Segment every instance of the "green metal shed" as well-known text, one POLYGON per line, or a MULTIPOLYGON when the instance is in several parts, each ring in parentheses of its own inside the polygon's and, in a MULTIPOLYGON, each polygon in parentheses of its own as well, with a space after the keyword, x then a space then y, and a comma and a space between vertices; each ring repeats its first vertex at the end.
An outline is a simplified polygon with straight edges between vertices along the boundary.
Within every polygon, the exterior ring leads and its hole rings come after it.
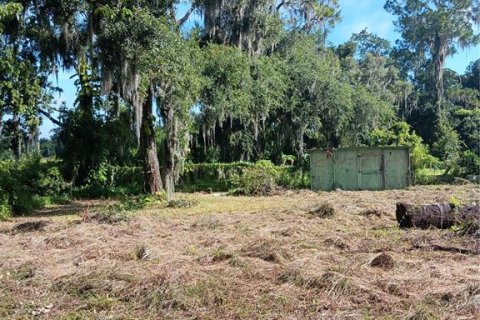
POLYGON ((349 190, 376 190, 399 189, 405 188, 410 185, 410 155, 408 147, 360 147, 356 148, 328 149, 310 150, 311 172, 311 185, 313 190, 321 190, 328 191, 336 189, 349 190))

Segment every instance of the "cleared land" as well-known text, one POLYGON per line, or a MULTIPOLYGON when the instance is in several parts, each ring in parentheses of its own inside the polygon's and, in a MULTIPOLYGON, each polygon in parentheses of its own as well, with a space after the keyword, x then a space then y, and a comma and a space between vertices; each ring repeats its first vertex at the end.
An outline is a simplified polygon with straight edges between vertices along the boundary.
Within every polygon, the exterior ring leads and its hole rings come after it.
POLYGON ((461 236, 450 230, 400 230, 395 219, 395 202, 404 201, 418 204, 443 202, 480 200, 480 188, 473 186, 434 186, 395 191, 314 193, 310 191, 290 192, 270 197, 232 197, 216 195, 181 194, 176 197, 196 202, 194 206, 187 208, 150 207, 134 213, 127 222, 101 223, 95 220, 85 221, 81 217, 102 209, 103 202, 80 202, 42 212, 41 216, 13 219, 0 225, 0 319, 334 319, 480 319, 480 255, 471 254, 480 250, 480 238, 461 236), (333 216, 322 218, 311 213, 330 204, 336 210, 333 216), (11 230, 21 222, 43 222, 27 226, 37 230, 11 230), (437 251, 440 246, 469 249, 465 251, 437 251), (375 260, 382 252, 390 256, 375 260))

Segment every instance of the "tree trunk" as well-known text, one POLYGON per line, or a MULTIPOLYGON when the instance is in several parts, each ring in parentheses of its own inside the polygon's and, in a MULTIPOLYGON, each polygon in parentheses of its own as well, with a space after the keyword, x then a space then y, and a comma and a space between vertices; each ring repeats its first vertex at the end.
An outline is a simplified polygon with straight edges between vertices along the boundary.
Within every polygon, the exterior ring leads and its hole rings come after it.
POLYGON ((301 127, 297 134, 297 140, 296 144, 297 158, 300 160, 302 160, 304 156, 304 129, 305 128, 301 127))
MULTIPOLYGON (((145 113, 142 110, 142 105, 140 101, 140 96, 139 92, 140 88, 140 75, 135 72, 133 82, 133 90, 131 100, 132 105, 134 112, 134 124, 135 136, 137 140, 137 145, 140 146, 141 142, 141 128, 143 125, 142 115, 145 113)), ((153 96, 151 100, 149 103, 152 104, 153 96)), ((152 112, 149 113, 152 114, 152 112)))
POLYGON ((2 137, 3 131, 4 122, 3 121, 3 112, 0 108, 0 138, 2 137))
POLYGON ((35 124, 35 127, 31 128, 28 137, 26 145, 26 149, 27 153, 31 153, 35 151, 39 152, 40 151, 39 132, 39 126, 35 124))
POLYGON ((175 117, 175 109, 171 106, 167 106, 163 110, 163 116, 167 130, 167 139, 165 143, 165 155, 163 173, 163 177, 167 199, 171 199, 173 195, 175 190, 176 170, 176 163, 175 154, 178 148, 178 130, 177 121, 175 117))
POLYGON ((436 112, 437 120, 439 120, 441 116, 442 104, 444 94, 443 73, 443 68, 446 57, 447 45, 446 47, 445 41, 442 40, 439 35, 436 35, 434 45, 434 49, 432 53, 432 57, 434 61, 434 69, 435 103, 435 108, 436 112))
POLYGON ((20 122, 19 115, 15 113, 13 116, 14 133, 14 137, 13 141, 14 145, 14 153, 16 162, 19 162, 22 152, 22 136, 20 128, 20 122))
POLYGON ((160 170, 157 152, 153 113, 153 88, 150 87, 148 91, 148 96, 145 102, 144 102, 142 114, 140 136, 141 134, 141 152, 143 159, 144 183, 146 192, 153 194, 163 191, 163 187, 160 174, 160 170))
POLYGON ((403 203, 397 203, 396 208, 396 218, 401 228, 417 228, 426 229, 432 227, 443 229, 447 229, 455 225, 467 225, 471 226, 476 225, 476 229, 480 229, 480 206, 476 205, 473 205, 456 208, 452 205, 446 204, 420 205, 414 205, 403 203))

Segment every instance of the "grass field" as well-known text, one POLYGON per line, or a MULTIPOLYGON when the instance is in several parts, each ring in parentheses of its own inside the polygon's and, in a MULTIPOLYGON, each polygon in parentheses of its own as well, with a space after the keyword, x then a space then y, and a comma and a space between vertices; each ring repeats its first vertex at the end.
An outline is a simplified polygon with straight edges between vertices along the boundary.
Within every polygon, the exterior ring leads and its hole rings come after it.
POLYGON ((429 203, 456 201, 464 202, 480 200, 480 188, 473 186, 430 186, 395 191, 314 193, 310 191, 288 192, 270 197, 235 197, 213 194, 178 194, 177 198, 195 204, 187 208, 167 208, 153 205, 130 214, 129 219, 110 224, 87 218, 105 209, 106 203, 101 201, 83 201, 64 206, 47 208, 34 217, 16 218, 0 224, 0 319, 480 319, 480 255, 435 251, 431 245, 444 245, 480 251, 480 238, 461 236, 450 230, 402 230, 397 227, 394 211, 396 202, 429 203), (335 209, 335 215, 323 218, 311 213, 328 204, 335 209), (372 266, 372 261, 383 252, 393 258, 378 266, 372 266), (14 228, 24 222, 34 222, 32 231, 14 228))

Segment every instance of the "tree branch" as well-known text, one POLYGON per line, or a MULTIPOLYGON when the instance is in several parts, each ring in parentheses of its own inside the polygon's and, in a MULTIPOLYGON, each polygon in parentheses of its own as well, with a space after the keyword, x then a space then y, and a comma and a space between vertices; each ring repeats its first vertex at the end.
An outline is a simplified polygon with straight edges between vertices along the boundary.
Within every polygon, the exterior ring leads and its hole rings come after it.
POLYGON ((284 0, 282 0, 276 7, 276 11, 278 12, 281 8, 281 7, 285 5, 286 1, 284 0))
POLYGON ((195 9, 193 5, 192 5, 183 17, 177 21, 177 25, 181 27, 189 18, 192 13, 193 13, 194 9, 195 9))
POLYGON ((44 116, 48 119, 53 123, 59 126, 63 126, 63 123, 58 120, 54 118, 47 112, 41 109, 39 109, 39 113, 44 116))

